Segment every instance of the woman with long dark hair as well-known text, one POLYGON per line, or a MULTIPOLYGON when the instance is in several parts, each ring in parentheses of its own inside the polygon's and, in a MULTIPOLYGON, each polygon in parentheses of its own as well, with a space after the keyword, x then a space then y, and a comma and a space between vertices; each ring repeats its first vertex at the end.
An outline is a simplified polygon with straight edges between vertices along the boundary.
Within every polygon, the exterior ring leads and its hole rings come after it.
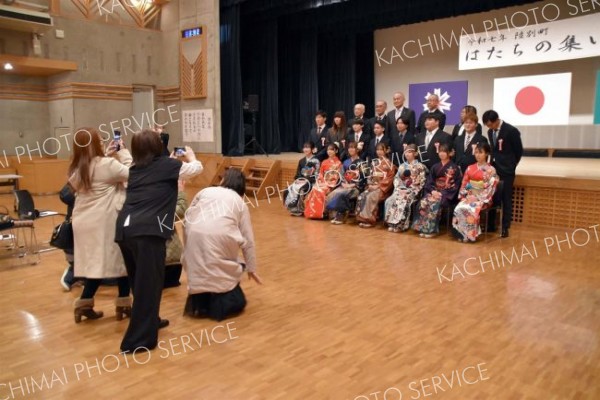
POLYGON ((342 162, 347 158, 347 154, 346 147, 351 129, 347 125, 346 117, 344 111, 338 111, 334 114, 333 123, 329 129, 327 135, 327 143, 332 143, 336 144, 339 150, 339 157, 342 162))
POLYGON ((81 322, 83 316, 91 320, 103 317, 103 312, 94 310, 94 296, 103 278, 117 278, 119 296, 116 300, 116 319, 120 320, 130 314, 131 307, 130 290, 125 267, 119 247, 114 243, 115 233, 114 229, 118 212, 125 199, 125 190, 123 185, 127 181, 132 157, 122 141, 113 141, 105 152, 99 132, 92 128, 80 128, 74 133, 73 158, 69 167, 69 182, 76 194, 77 199, 73 208, 72 221, 74 237, 74 272, 76 276, 85 278, 82 294, 74 303, 74 316, 76 324, 81 322))
POLYGON ((166 241, 172 237, 178 190, 178 179, 185 179, 199 174, 202 170, 201 164, 190 147, 186 147, 185 162, 175 159, 173 154, 169 157, 162 157, 163 144, 157 132, 150 130, 144 130, 133 135, 131 147, 133 159, 133 164, 130 169, 125 202, 117 218, 115 239, 120 247, 134 296, 129 325, 121 344, 121 351, 134 351, 138 348, 154 349, 158 341, 158 330, 168 325, 168 320, 160 320, 159 311, 165 273, 166 241))

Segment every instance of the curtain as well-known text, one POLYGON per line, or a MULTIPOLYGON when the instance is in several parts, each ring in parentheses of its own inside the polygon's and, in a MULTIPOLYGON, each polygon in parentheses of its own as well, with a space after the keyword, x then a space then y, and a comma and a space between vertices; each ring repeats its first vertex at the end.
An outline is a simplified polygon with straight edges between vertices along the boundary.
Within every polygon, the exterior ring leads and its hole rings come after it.
POLYGON ((242 106, 242 80, 240 64, 240 6, 236 5, 220 10, 220 42, 221 82, 221 105, 222 151, 223 155, 236 156, 243 156, 244 146, 243 115, 242 106))

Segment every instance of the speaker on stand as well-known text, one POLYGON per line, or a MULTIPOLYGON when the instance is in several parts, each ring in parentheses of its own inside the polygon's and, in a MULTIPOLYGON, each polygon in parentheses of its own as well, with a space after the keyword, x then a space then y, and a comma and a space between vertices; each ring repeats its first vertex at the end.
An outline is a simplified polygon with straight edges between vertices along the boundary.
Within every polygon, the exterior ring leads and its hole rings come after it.
POLYGON ((259 110, 259 96, 252 94, 253 95, 248 95, 247 99, 244 103, 244 109, 251 114, 251 136, 249 141, 245 143, 245 149, 252 144, 253 147, 253 154, 256 154, 256 148, 258 147, 262 153, 268 157, 267 153, 261 145, 256 136, 256 116, 259 110))

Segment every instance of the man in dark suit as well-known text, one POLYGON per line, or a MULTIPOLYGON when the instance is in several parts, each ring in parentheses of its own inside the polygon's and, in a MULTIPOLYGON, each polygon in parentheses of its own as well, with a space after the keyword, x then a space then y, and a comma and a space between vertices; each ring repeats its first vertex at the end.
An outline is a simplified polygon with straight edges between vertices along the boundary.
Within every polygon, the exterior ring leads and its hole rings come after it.
MULTIPOLYGON (((498 113, 493 110, 487 110, 482 117, 482 121, 488 129, 488 136, 492 151, 492 164, 495 168, 502 184, 502 189, 498 194, 497 198, 501 198, 502 204, 502 228, 501 237, 505 238, 509 236, 509 230, 512 218, 512 198, 515 175, 516 168, 523 154, 523 149, 520 132, 517 128, 500 119, 498 113)), ((495 230, 495 221, 496 217, 495 213, 490 213, 489 218, 489 224, 490 230, 495 230)))
POLYGON ((436 163, 440 162, 438 151, 440 144, 450 144, 450 135, 442 130, 440 127, 440 119, 439 115, 435 113, 430 113, 424 121, 424 129, 416 137, 416 142, 420 157, 421 162, 426 165, 430 169, 436 163))
POLYGON ((321 163, 327 156, 327 147, 329 143, 327 141, 327 129, 326 122, 327 116, 326 112, 322 111, 318 111, 315 116, 315 120, 316 124, 315 128, 312 128, 310 134, 310 141, 314 143, 315 147, 315 155, 321 163))
POLYGON ((474 147, 480 143, 486 143, 488 142, 481 132, 477 132, 478 118, 476 114, 470 113, 463 117, 463 123, 464 131, 462 135, 458 136, 454 139, 454 151, 455 149, 454 161, 460 169, 463 175, 468 166, 476 162, 474 154, 474 147))
POLYGON ((363 130, 364 122, 362 119, 356 119, 352 121, 352 133, 348 135, 346 146, 351 142, 357 142, 357 145, 360 152, 360 158, 364 160, 367 158, 367 152, 369 144, 372 137, 363 130))
POLYGON ((392 120, 391 122, 386 114, 387 104, 384 100, 378 100, 375 105, 375 116, 370 119, 370 126, 373 131, 370 135, 374 135, 374 123, 378 121, 382 122, 385 130, 386 137, 390 132, 392 120))
POLYGON ((403 159, 403 154, 407 145, 415 143, 415 136, 409 129, 410 120, 407 118, 398 118, 396 125, 396 133, 391 136, 391 158, 393 163, 397 166, 399 166, 403 159))
POLYGON ((368 149, 367 154, 369 161, 377 158, 376 147, 379 143, 383 143, 389 146, 390 142, 388 137, 384 135, 384 129, 385 129, 383 121, 376 121, 373 126, 374 136, 370 141, 368 149))
POLYGON ((436 114, 438 116, 439 124, 439 129, 443 130, 445 126, 446 119, 446 115, 438 108, 439 104, 439 98, 436 94, 431 94, 427 99, 427 109, 420 115, 418 124, 417 125, 417 132, 419 133, 423 132, 426 128, 424 124, 426 119, 428 115, 432 114, 436 114))
POLYGON ((362 129, 363 133, 365 133, 370 136, 372 136, 372 128, 370 119, 365 118, 365 114, 366 108, 364 104, 358 103, 354 106, 354 120, 361 120, 363 121, 363 125, 362 129))
POLYGON ((390 121, 390 129, 387 133, 390 137, 394 137, 398 132, 396 127, 396 123, 399 118, 407 119, 409 120, 408 131, 413 133, 415 129, 415 122, 416 118, 415 113, 412 109, 404 106, 405 98, 404 94, 401 92, 396 92, 393 96, 394 109, 387 113, 388 121, 390 121))
MULTIPOLYGON (((477 111, 476 107, 469 105, 465 105, 461 110, 460 116, 461 122, 455 125, 452 132, 451 138, 453 142, 457 136, 461 136, 464 131, 464 119, 466 115, 472 113, 477 115, 477 111)), ((482 125, 478 122, 476 129, 477 133, 482 134, 482 125)))

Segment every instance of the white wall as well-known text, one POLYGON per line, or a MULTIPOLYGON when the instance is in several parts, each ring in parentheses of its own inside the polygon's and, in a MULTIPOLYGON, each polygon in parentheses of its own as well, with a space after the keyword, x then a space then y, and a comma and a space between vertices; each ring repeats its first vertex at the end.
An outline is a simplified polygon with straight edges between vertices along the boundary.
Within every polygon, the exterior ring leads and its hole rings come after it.
MULTIPOLYGON (((469 92, 468 103, 477 106, 480 115, 493 106, 493 78, 566 72, 573 72, 570 117, 593 114, 596 71, 600 70, 600 57, 520 66, 463 71, 458 71, 458 46, 454 43, 450 46, 435 45, 436 38, 440 42, 440 34, 449 41, 453 30, 459 37, 461 28, 471 34, 474 25, 476 33, 483 31, 483 21, 505 21, 505 16, 509 19, 518 11, 524 11, 530 18, 530 22, 534 24, 534 14, 540 23, 546 22, 540 12, 545 5, 547 19, 553 19, 556 14, 554 5, 559 6, 561 19, 569 17, 569 13, 581 16, 596 13, 600 24, 600 1, 590 2, 575 0, 554 0, 482 13, 450 18, 375 31, 375 50, 386 61, 390 62, 392 46, 398 49, 401 57, 395 57, 389 65, 375 56, 375 91, 376 99, 387 100, 389 110, 392 106, 392 94, 399 90, 405 93, 409 106, 411 100, 408 93, 409 83, 416 83, 440 81, 469 80, 469 92), (423 45, 421 54, 412 59, 405 57, 401 50, 403 43, 413 39, 417 44, 410 44, 408 54, 413 56, 419 41, 423 45), (425 45, 430 39, 433 44, 433 50, 425 45)), ((522 135, 524 146, 528 148, 587 148, 600 149, 600 125, 578 125, 573 124, 564 126, 527 126, 519 127, 522 135)), ((514 20, 516 25, 522 25, 523 18, 514 20)), ((453 126, 448 126, 444 129, 450 133, 453 126)), ((413 105, 413 109, 421 111, 419 105, 413 105)), ((600 46, 600 33, 595 34, 600 46)))

